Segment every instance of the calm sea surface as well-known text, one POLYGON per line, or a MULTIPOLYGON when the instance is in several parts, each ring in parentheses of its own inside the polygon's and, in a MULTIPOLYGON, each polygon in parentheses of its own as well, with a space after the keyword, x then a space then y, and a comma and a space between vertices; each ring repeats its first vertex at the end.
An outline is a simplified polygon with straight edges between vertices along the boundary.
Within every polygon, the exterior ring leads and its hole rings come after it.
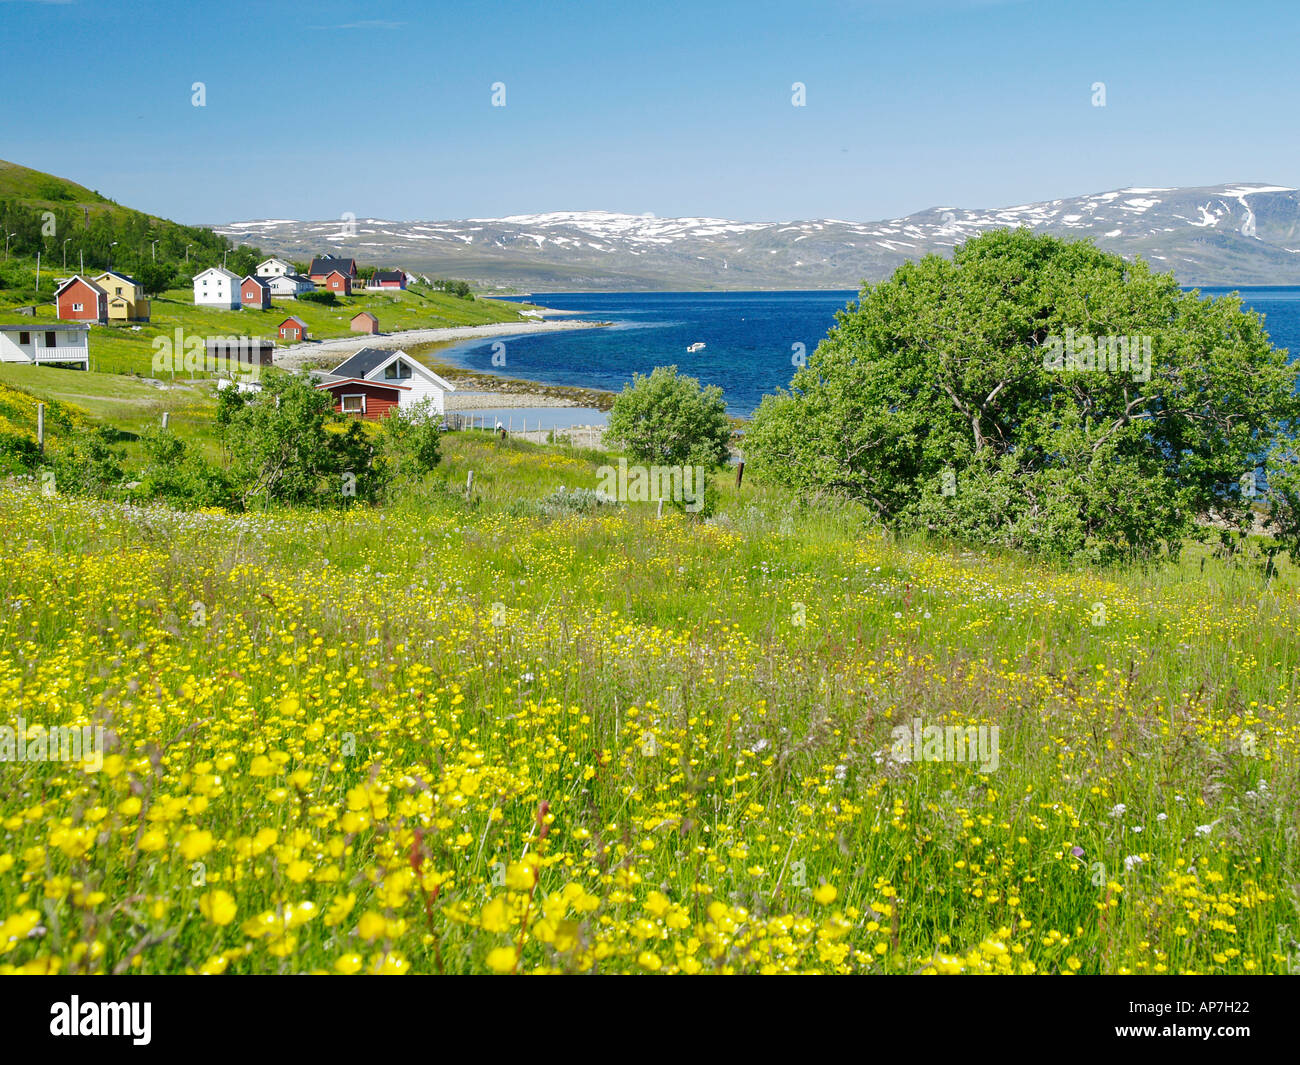
MULTIPOLYGON (((787 384, 795 369, 791 358, 801 349, 809 355, 834 323, 834 313, 856 298, 855 290, 833 291, 680 293, 532 293, 530 301, 588 318, 616 323, 608 328, 473 341, 441 351, 439 357, 475 370, 551 384, 618 390, 637 372, 647 373, 656 366, 676 364, 681 372, 722 387, 730 414, 751 415, 762 395, 787 384), (492 365, 495 342, 504 342, 505 366, 492 365), (685 350, 696 342, 706 345, 695 353, 685 350)), ((1300 287, 1238 288, 1247 306, 1265 314, 1265 324, 1275 345, 1300 354, 1300 287)), ((1232 289, 1201 288, 1202 295, 1219 295, 1232 289)))

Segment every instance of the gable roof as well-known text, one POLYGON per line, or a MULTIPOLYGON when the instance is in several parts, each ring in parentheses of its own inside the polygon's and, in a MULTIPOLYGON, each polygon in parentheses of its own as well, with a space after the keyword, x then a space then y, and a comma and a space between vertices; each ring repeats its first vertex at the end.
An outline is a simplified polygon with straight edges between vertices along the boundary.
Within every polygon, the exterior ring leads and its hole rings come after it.
POLYGON ((106 270, 96 277, 96 282, 105 277, 114 277, 134 287, 140 287, 140 282, 126 274, 116 271, 111 270, 106 270))
POLYGON ((278 257, 272 256, 258 264, 257 268, 260 268, 272 263, 276 263, 286 267, 292 270, 293 264, 287 260, 278 257))
POLYGON ((352 376, 374 381, 380 380, 373 376, 397 359, 405 360, 417 374, 434 384, 443 391, 455 391, 455 386, 404 352, 399 349, 383 349, 366 347, 359 350, 329 373, 333 377, 345 377, 352 376))
POLYGON ((314 386, 318 389, 332 389, 341 385, 350 384, 358 384, 385 389, 400 390, 410 390, 412 386, 396 384, 388 381, 380 381, 354 377, 331 377, 314 386))
POLYGON ((0 331, 7 332, 27 332, 31 333, 53 331, 74 331, 89 332, 89 325, 77 323, 37 323, 30 322, 15 324, 0 324, 0 331))
POLYGON ((270 286, 269 279, 259 277, 255 275, 246 275, 240 282, 241 286, 250 281, 254 282, 264 289, 269 290, 270 286))
POLYGON ((356 352, 342 363, 337 366, 330 372, 332 376, 347 377, 358 377, 363 378, 369 373, 388 362, 396 352, 392 350, 364 347, 356 352))
POLYGON ((326 275, 333 270, 337 269, 349 276, 355 276, 355 259, 351 257, 325 256, 312 258, 308 273, 312 275, 326 275))
POLYGON ((62 283, 57 289, 55 293, 56 298, 66 290, 71 285, 79 281, 90 287, 97 295, 103 296, 107 295, 106 291, 93 281, 86 278, 81 275, 74 275, 62 283))
POLYGON ((352 317, 351 321, 355 321, 359 318, 365 317, 377 323, 379 318, 371 312, 363 310, 352 317))
POLYGON ((240 281, 240 276, 225 268, 220 266, 212 266, 202 271, 194 276, 194 281, 210 273, 215 273, 229 280, 240 281))
POLYGON ((288 323, 293 322, 304 328, 307 328, 307 324, 300 318, 294 315, 290 315, 279 324, 281 328, 288 323))
POLYGON ((379 281, 405 281, 406 276, 404 272, 399 270, 377 270, 374 275, 374 280, 379 281))

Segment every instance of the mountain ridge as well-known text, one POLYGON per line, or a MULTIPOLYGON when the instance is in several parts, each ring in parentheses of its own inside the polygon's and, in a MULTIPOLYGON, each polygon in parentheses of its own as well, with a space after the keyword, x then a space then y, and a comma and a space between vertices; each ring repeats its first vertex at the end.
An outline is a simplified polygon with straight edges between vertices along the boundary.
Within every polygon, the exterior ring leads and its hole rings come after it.
POLYGON ((886 277, 903 262, 932 252, 949 255, 956 244, 991 228, 1023 226, 1065 237, 1090 238, 1103 248, 1130 257, 1141 255, 1155 270, 1172 270, 1181 283, 1193 285, 1300 284, 1300 190, 1267 182, 1230 182, 1198 187, 1135 187, 990 209, 938 205, 900 218, 862 222, 830 218, 761 223, 704 216, 675 218, 597 210, 556 211, 458 220, 396 221, 377 218, 311 221, 257 219, 212 226, 218 234, 288 256, 344 251, 372 260, 390 260, 414 271, 462 277, 482 283, 521 288, 847 289, 886 277))

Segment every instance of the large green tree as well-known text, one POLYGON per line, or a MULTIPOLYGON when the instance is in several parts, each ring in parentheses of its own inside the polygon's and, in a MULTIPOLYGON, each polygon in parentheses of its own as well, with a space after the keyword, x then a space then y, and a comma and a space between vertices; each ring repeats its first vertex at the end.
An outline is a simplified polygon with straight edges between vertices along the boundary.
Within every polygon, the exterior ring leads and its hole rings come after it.
POLYGON ((934 255, 901 267, 881 284, 865 286, 787 389, 764 399, 747 434, 746 453, 756 474, 809 493, 830 493, 859 499, 895 528, 935 530, 962 539, 1057 555, 1108 558, 1177 545, 1205 515, 1236 524, 1255 499, 1241 486, 1296 412, 1296 369, 1270 344, 1260 317, 1231 297, 1209 300, 1181 291, 1173 278, 1090 245, 1021 231, 992 231, 957 248, 951 261, 934 255))

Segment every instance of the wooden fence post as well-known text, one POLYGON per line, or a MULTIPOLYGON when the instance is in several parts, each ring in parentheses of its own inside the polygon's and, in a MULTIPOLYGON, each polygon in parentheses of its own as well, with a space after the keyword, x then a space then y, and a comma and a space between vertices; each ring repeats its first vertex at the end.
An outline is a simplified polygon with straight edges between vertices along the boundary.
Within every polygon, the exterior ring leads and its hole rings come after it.
POLYGON ((37 437, 38 451, 43 457, 44 433, 44 425, 45 403, 37 403, 37 437))

